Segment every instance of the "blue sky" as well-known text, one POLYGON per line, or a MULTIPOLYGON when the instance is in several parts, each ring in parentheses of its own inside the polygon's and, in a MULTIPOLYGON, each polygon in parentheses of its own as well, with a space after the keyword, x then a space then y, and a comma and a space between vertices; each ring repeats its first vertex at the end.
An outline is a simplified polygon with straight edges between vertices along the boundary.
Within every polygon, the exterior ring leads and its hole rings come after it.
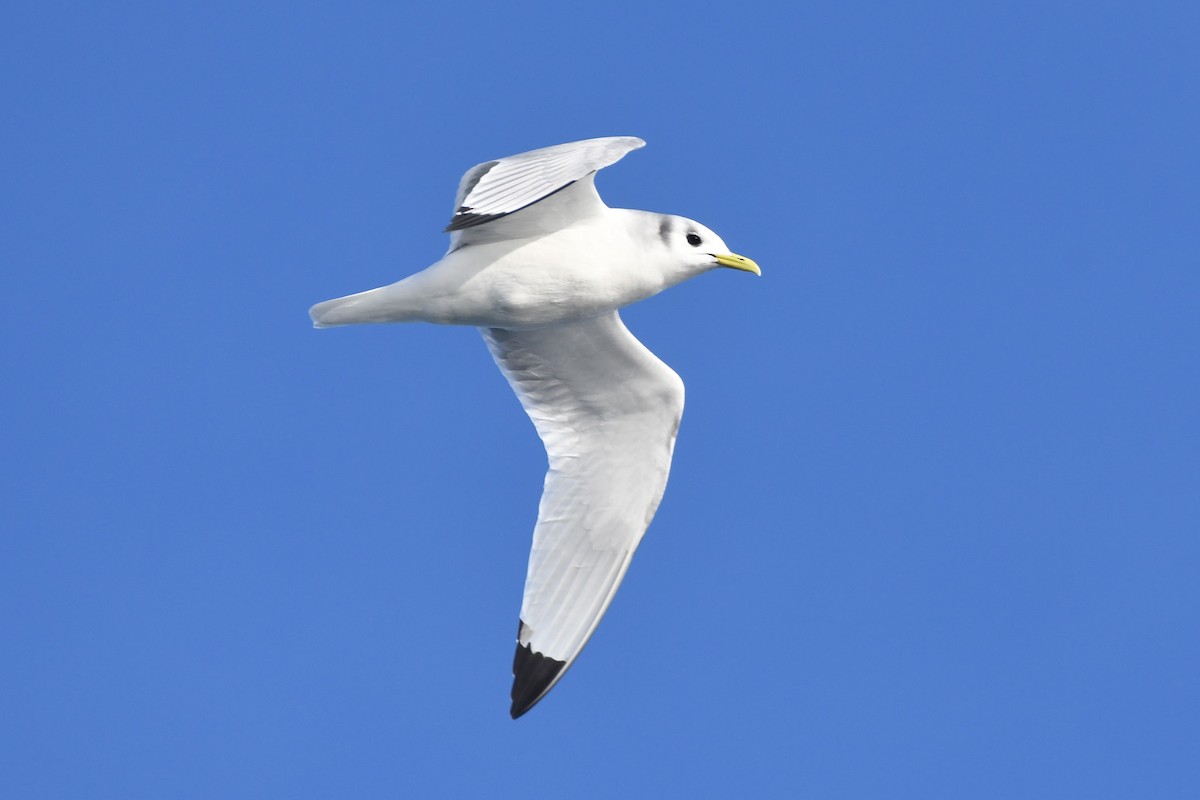
POLYGON ((29 798, 494 797, 565 794, 575 797, 1195 797, 1200 790, 1200 421, 1200 84, 1199 15, 1191 4, 727 4, 448 4, 440 11, 392 4, 5 4, 0 11, 0 256, 6 289, 0 532, 0 796, 29 798), (688 403, 667 495, 613 607, 583 657, 543 704, 515 724, 507 714, 514 627, 545 458, 532 428, 473 330, 423 326, 312 331, 305 311, 315 301, 391 282, 438 259, 458 176, 484 159, 578 138, 619 134, 649 141, 597 181, 609 204, 691 215, 763 267, 761 281, 728 270, 704 276, 625 312, 627 325, 687 381, 688 403))

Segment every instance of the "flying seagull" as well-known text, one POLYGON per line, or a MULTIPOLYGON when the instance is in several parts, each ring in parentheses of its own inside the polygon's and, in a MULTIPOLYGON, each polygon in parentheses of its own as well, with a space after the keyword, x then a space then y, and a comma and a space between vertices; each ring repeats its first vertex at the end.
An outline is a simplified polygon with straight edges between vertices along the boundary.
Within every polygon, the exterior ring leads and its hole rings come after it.
POLYGON ((637 137, 606 137, 563 144, 481 163, 462 176, 449 225, 450 247, 441 261, 397 283, 317 304, 309 312, 316 328, 362 323, 423 322, 476 326, 536 428, 549 459, 527 572, 514 659, 511 715, 515 720, 543 698, 571 666, 603 617, 663 496, 683 406, 684 386, 678 375, 640 343, 623 325, 617 310, 719 266, 761 275, 755 261, 732 253, 712 230, 685 217, 606 207, 594 187, 595 173, 646 143, 637 137))

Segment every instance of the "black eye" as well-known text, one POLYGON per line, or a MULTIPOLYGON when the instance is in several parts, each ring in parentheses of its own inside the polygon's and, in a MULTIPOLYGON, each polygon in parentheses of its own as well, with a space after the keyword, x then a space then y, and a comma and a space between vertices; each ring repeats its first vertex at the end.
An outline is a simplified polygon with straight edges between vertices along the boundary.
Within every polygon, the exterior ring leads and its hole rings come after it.
POLYGON ((686 241, 693 246, 699 246, 702 240, 697 234, 693 233, 689 233, 686 237, 686 241))

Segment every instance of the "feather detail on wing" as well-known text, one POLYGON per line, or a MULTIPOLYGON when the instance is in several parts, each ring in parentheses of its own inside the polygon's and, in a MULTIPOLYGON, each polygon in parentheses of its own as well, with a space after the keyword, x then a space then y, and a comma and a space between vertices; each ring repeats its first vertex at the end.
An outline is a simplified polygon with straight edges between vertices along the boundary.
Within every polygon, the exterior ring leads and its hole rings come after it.
POLYGON ((445 231, 452 232, 451 250, 478 239, 508 238, 546 232, 562 227, 605 207, 594 187, 593 178, 596 171, 614 163, 630 151, 644 146, 644 141, 635 137, 605 137, 558 145, 482 163, 474 167, 463 176, 455 200, 455 212, 445 231), (539 203, 536 216, 532 209, 522 215, 521 225, 495 225, 497 221, 530 207, 539 203), (552 202, 540 202, 552 197, 552 202))
POLYGON ((493 355, 535 425, 547 451, 549 461, 527 573, 514 666, 512 717, 520 716, 545 695, 576 658, 607 609, 664 492, 683 405, 683 381, 627 331, 615 311, 600 317, 553 327, 522 331, 486 329, 483 334, 493 355))

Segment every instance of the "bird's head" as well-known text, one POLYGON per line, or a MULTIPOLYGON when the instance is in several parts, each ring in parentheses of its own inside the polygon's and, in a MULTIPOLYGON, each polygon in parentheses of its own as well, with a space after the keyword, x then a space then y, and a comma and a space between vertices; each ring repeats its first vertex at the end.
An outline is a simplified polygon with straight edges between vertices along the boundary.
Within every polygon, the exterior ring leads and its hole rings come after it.
POLYGON ((705 226, 688 218, 672 215, 654 214, 656 248, 666 249, 664 255, 682 269, 684 278, 693 276, 717 267, 727 267, 761 275, 760 268, 753 260, 733 253, 716 233, 705 226))

